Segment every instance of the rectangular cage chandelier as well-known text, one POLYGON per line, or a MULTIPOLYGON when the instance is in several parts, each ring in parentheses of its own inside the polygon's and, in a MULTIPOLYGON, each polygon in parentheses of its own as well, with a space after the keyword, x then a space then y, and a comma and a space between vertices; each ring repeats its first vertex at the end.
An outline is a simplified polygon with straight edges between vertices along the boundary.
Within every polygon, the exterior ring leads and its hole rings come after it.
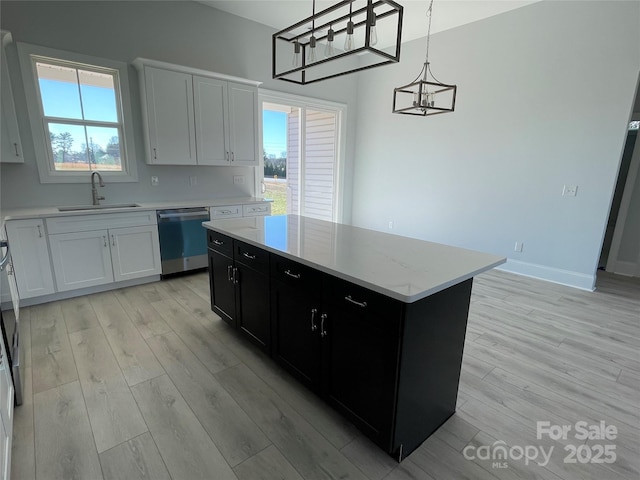
POLYGON ((403 7, 392 0, 343 0, 330 7, 318 12, 315 11, 315 0, 313 0, 311 16, 272 35, 272 78, 304 85, 380 66, 397 63, 400 59, 403 7))

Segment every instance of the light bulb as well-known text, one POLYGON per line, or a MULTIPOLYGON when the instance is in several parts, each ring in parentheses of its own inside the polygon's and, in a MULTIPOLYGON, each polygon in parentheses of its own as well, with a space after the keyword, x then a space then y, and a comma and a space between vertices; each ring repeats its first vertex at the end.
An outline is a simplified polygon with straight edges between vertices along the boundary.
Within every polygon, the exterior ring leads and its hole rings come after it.
POLYGON ((369 45, 372 46, 376 45, 378 41, 377 35, 376 24, 376 15, 372 13, 370 25, 369 45))
POLYGON ((329 28, 327 35, 327 42, 325 46, 324 55, 326 58, 330 57, 334 55, 334 48, 333 44, 334 38, 334 32, 331 27, 329 28))
POLYGON ((344 49, 346 51, 348 51, 353 50, 354 46, 353 33, 354 29, 354 25, 352 21, 347 22, 347 35, 345 40, 344 49))
POLYGON ((309 45, 308 63, 312 63, 316 61, 316 40, 315 36, 312 35, 310 38, 309 45))
POLYGON ((292 66, 295 67, 299 67, 301 63, 301 46, 299 42, 295 41, 294 44, 294 51, 292 59, 292 66))

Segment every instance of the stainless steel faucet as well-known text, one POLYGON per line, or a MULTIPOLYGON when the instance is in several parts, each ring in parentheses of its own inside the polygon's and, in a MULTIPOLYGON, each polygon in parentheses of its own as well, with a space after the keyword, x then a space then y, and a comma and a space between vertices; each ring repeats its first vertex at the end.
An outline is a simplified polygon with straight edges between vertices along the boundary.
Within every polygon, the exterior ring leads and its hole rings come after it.
POLYGON ((104 200, 106 198, 103 196, 99 196, 95 183, 95 177, 97 174, 99 181, 99 186, 104 187, 105 185, 101 175, 98 171, 93 171, 91 175, 92 195, 92 205, 100 205, 100 200, 104 200))

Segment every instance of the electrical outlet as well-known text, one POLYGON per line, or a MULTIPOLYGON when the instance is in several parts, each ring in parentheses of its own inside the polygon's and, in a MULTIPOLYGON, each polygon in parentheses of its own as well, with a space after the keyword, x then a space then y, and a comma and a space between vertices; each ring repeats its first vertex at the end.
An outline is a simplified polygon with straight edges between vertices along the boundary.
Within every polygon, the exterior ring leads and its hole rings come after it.
POLYGON ((243 175, 235 175, 233 178, 233 183, 236 185, 244 185, 245 183, 245 176, 243 175))
POLYGON ((578 186, 574 185, 564 185, 562 195, 565 196, 572 196, 576 197, 577 193, 578 186))
POLYGON ((515 242, 514 251, 517 252, 522 252, 523 250, 523 242, 517 241, 515 242))
POLYGON ((159 184, 159 180, 158 176, 151 176, 151 185, 154 186, 158 186, 159 184))
POLYGON ((394 225, 394 222, 393 221, 389 221, 388 223, 388 227, 390 230, 393 229, 394 225))
POLYGON ((197 176, 190 176, 189 179, 189 185, 192 186, 196 186, 197 184, 197 176))

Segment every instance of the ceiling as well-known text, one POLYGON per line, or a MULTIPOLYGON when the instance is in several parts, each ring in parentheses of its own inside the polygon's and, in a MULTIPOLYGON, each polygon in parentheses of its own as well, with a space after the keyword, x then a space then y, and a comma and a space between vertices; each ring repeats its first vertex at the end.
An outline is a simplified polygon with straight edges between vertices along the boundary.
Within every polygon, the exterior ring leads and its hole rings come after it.
MULTIPOLYGON (((227 12, 271 27, 278 30, 282 29, 310 16, 312 8, 312 0, 198 0, 199 2, 227 12)), ((433 7, 431 34, 473 22, 530 4, 541 0, 436 0, 433 7)), ((427 26, 426 13, 428 6, 428 0, 397 0, 404 8, 402 37, 404 42, 426 36, 427 26)), ((316 0, 316 12, 334 5, 338 1, 316 0)))

